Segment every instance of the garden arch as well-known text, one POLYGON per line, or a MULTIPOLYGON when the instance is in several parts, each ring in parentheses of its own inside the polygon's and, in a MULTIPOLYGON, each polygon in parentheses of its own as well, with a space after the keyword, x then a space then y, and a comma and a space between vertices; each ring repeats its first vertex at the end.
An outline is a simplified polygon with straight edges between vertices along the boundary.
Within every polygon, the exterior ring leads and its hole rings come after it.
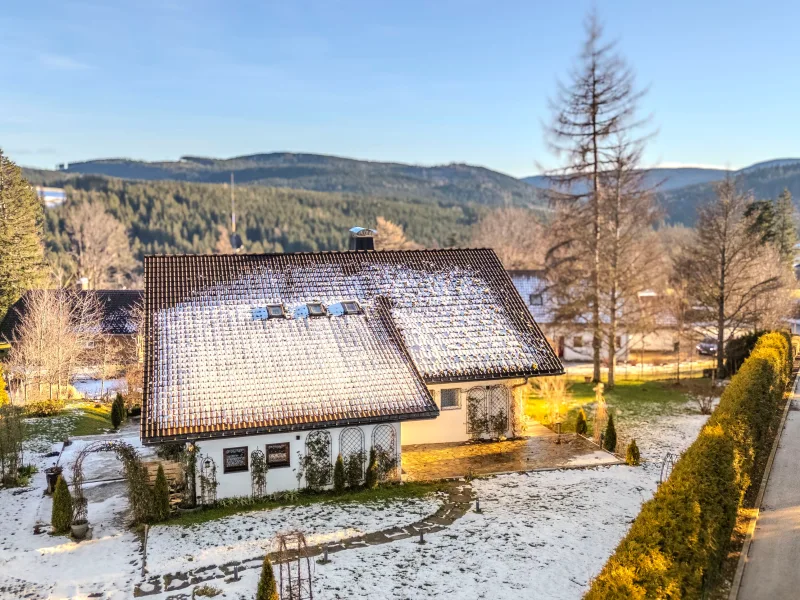
POLYGON ((120 441, 96 441, 85 446, 78 454, 72 467, 73 505, 73 523, 88 522, 88 503, 83 490, 84 477, 83 468, 83 463, 88 455, 99 452, 114 452, 116 456, 122 463, 128 491, 128 498, 136 524, 146 522, 150 515, 150 495, 146 470, 136 450, 130 444, 120 441))

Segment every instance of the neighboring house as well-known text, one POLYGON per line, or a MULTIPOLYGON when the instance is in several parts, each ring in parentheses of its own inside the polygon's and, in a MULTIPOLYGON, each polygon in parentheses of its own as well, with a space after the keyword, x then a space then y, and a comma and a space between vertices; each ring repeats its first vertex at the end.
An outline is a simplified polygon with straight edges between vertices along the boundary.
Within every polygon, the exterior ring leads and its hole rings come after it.
POLYGON ((201 466, 215 465, 218 497, 251 495, 250 464, 254 452, 264 453, 269 469, 267 493, 296 488, 299 463, 312 440, 321 445, 330 461, 376 447, 400 461, 401 445, 466 441, 471 437, 511 435, 520 416, 522 385, 531 377, 563 373, 563 369, 492 250, 459 250, 359 251, 260 255, 158 256, 145 257, 145 302, 146 310, 145 379, 141 436, 145 445, 177 440, 199 446, 201 466))
POLYGON ((35 189, 37 195, 44 204, 46 208, 53 208, 59 206, 65 202, 67 198, 66 192, 63 188, 59 188, 36 186, 35 189))
MULTIPOLYGON (((122 348, 122 363, 127 364, 137 362, 137 330, 138 322, 135 314, 137 306, 141 306, 143 295, 142 290, 80 290, 75 293, 95 296, 102 311, 101 320, 101 333, 106 339, 118 342, 122 348)), ((28 292, 15 302, 9 309, 0 324, 0 341, 4 341, 13 346, 17 328, 24 318, 27 312, 27 302, 31 292, 28 292)))
MULTIPOLYGON (((509 270, 509 275, 532 315, 540 326, 550 342, 557 350, 558 356, 567 362, 585 362, 593 359, 591 326, 586 322, 576 323, 567 325, 556 322, 552 313, 553 299, 548 297, 544 270, 509 270)), ((628 331, 621 327, 616 340, 618 361, 627 361, 630 355, 640 351, 649 352, 674 352, 677 335, 674 318, 658 309, 658 295, 650 290, 644 290, 638 294, 640 305, 649 316, 649 322, 644 325, 646 332, 628 331)))

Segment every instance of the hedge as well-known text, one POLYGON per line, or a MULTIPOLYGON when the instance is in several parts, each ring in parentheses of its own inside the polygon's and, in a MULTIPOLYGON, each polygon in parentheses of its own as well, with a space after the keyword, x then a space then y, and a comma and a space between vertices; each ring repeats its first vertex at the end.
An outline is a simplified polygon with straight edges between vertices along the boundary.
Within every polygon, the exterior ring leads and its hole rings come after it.
POLYGON ((740 504, 751 483, 754 466, 770 449, 770 429, 783 404, 784 393, 791 374, 791 342, 788 334, 768 333, 760 337, 752 352, 723 393, 719 405, 695 441, 676 463, 670 477, 643 507, 628 533, 592 584, 585 599, 701 598, 716 583, 725 559, 740 504))

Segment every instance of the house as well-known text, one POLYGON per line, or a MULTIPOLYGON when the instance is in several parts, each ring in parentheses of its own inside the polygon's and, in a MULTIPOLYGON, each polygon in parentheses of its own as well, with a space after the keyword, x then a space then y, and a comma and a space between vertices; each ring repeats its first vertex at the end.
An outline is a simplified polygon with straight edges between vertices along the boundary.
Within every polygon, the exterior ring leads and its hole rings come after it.
MULTIPOLYGON (((593 337, 589 322, 589 314, 580 322, 567 325, 557 323, 552 313, 553 301, 548 295, 544 270, 510 270, 509 274, 516 288, 532 315, 562 359, 566 362, 587 362, 592 360, 593 351, 592 346, 593 337)), ((646 352, 674 352, 677 340, 676 323, 674 317, 665 312, 660 305, 661 297, 653 290, 643 290, 637 294, 641 314, 646 315, 639 330, 630 330, 620 327, 616 340, 617 360, 625 362, 631 353, 646 352)))
POLYGON ((250 464, 257 453, 267 458, 267 493, 297 488, 300 460, 314 443, 330 461, 376 448, 400 461, 402 445, 466 441, 471 438, 513 434, 520 415, 521 387, 531 377, 563 373, 563 369, 493 251, 482 249, 373 251, 369 229, 354 232, 350 251, 286 254, 145 257, 145 379, 141 431, 143 444, 180 441, 198 446, 203 469, 213 464, 218 497, 251 495, 250 464))
MULTIPOLYGON (((75 291, 76 295, 94 295, 101 312, 101 327, 100 332, 105 340, 118 343, 122 348, 122 363, 127 364, 137 362, 137 340, 138 318, 136 314, 138 307, 142 307, 143 295, 143 290, 91 290, 81 289, 75 291)), ((0 324, 0 341, 4 341, 12 347, 19 326, 27 314, 28 301, 32 292, 28 291, 10 307, 0 324)))

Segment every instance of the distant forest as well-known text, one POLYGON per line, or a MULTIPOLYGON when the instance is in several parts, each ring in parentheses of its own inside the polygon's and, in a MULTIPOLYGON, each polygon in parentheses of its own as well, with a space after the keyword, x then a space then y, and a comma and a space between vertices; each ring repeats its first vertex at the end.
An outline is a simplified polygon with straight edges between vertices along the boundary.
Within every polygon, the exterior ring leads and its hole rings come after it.
MULTIPOLYGON (((349 227, 356 226, 375 226, 377 216, 381 216, 403 226, 408 237, 427 247, 467 245, 471 227, 487 209, 476 205, 366 197, 359 195, 252 186, 236 186, 237 231, 243 236, 245 250, 249 252, 291 252, 347 249, 349 227)), ((69 204, 45 211, 45 222, 48 250, 57 253, 66 252, 69 242, 66 232, 65 216, 69 206, 86 200, 99 201, 128 229, 133 255, 140 261, 145 254, 170 253, 212 253, 221 235, 220 227, 230 228, 230 186, 222 184, 204 184, 169 181, 135 182, 96 176, 80 176, 61 181, 50 179, 47 184, 66 185, 69 204)))

